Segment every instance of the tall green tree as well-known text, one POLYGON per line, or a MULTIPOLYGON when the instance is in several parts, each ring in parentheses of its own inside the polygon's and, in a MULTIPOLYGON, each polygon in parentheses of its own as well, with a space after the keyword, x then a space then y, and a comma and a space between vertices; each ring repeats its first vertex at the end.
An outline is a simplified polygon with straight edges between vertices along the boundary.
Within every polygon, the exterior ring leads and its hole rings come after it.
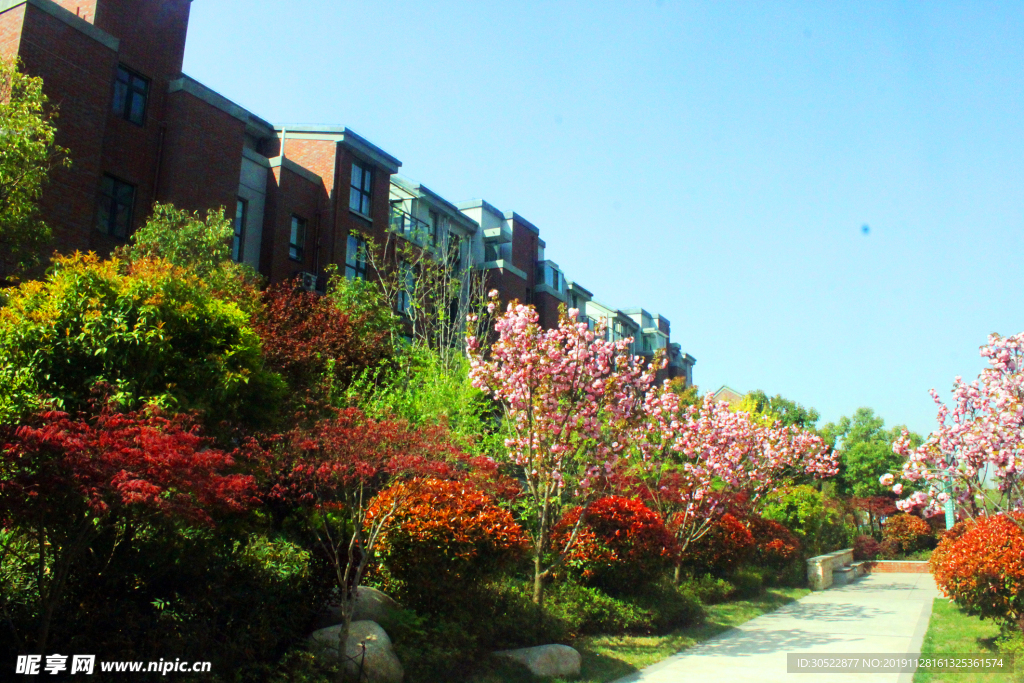
POLYGON ((56 127, 53 122, 57 114, 44 95, 42 79, 21 73, 16 62, 0 60, 0 285, 20 275, 38 263, 50 239, 51 231, 39 217, 37 205, 50 170, 68 163, 66 151, 55 144, 56 127))
MULTIPOLYGON (((893 451, 893 442, 902 434, 903 426, 886 429, 883 418, 875 414, 871 408, 863 407, 857 410, 852 417, 843 417, 836 423, 828 423, 820 430, 826 441, 832 441, 840 455, 839 493, 861 497, 879 496, 890 494, 891 489, 880 484, 879 480, 882 475, 899 470, 904 459, 893 451)), ((915 446, 922 442, 921 436, 911 432, 910 441, 915 446)))
POLYGON ((802 429, 814 431, 821 414, 813 408, 807 408, 796 402, 779 395, 771 397, 762 390, 756 390, 748 393, 737 406, 737 410, 761 417, 783 426, 792 426, 802 429))

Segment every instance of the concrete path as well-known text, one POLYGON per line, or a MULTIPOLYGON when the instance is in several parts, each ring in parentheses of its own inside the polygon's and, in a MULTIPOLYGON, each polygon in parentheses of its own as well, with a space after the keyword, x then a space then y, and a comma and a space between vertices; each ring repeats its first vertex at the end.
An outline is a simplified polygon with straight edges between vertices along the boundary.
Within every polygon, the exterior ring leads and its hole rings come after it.
POLYGON ((873 683, 910 683, 913 673, 787 673, 787 653, 815 654, 826 653, 869 653, 918 654, 931 613, 933 599, 940 596, 931 574, 869 574, 848 585, 813 593, 776 611, 754 619, 701 644, 620 680, 615 683, 679 683, 697 681, 745 682, 768 683, 779 681, 790 683, 842 683, 862 681, 873 683))

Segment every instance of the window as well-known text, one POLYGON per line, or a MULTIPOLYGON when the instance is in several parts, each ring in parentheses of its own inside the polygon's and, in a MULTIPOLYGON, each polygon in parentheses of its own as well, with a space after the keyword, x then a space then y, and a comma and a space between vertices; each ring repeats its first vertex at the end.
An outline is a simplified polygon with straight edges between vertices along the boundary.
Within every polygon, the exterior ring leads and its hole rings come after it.
POLYGON ((110 236, 126 240, 131 231, 132 215, 135 192, 135 186, 106 174, 102 179, 97 211, 97 229, 110 236))
POLYGON ((442 236, 441 229, 441 220, 439 214, 434 211, 429 211, 429 226, 430 234, 433 244, 436 246, 440 245, 442 236))
POLYGON ((366 250, 367 246, 366 241, 353 235, 349 235, 347 243, 345 273, 346 278, 367 280, 366 250))
POLYGON ((113 110, 115 114, 138 125, 144 125, 148 98, 149 80, 142 76, 122 66, 118 66, 114 90, 113 110))
POLYGON ((247 201, 238 197, 236 205, 236 213, 234 221, 234 229, 232 243, 232 260, 239 262, 243 261, 244 241, 244 235, 247 212, 247 201))
POLYGON ((371 201, 373 177, 373 171, 372 167, 361 162, 353 162, 350 192, 350 209, 367 216, 371 214, 371 201))
POLYGON ((291 221, 289 248, 289 257, 294 260, 298 261, 302 261, 304 257, 304 248, 306 237, 306 221, 299 217, 293 215, 291 221))

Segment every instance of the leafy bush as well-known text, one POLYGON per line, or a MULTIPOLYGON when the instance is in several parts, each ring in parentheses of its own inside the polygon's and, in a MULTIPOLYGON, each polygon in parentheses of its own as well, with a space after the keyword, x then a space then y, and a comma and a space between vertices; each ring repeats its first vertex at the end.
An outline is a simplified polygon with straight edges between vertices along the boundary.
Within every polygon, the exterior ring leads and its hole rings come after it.
POLYGON ((853 548, 853 556, 855 561, 875 560, 878 555, 880 548, 879 542, 871 536, 863 535, 859 535, 854 539, 853 548))
POLYGON ((925 547, 933 538, 931 528, 922 518, 913 515, 902 513, 888 517, 883 528, 883 540, 890 540, 895 541, 903 552, 909 553, 925 547))
POLYGON ((642 634, 663 633, 700 619, 703 615, 702 609, 692 593, 673 586, 665 581, 646 584, 643 591, 633 595, 617 597, 609 595, 597 588, 564 581, 552 588, 547 605, 548 614, 563 623, 571 634, 608 634, 625 633, 642 634))
POLYGON ((727 580, 710 574, 702 574, 685 579, 681 585, 681 590, 695 596, 700 602, 708 605, 721 603, 733 597, 736 592, 736 587, 727 580))
POLYGON ((798 485, 779 489, 767 495, 762 513, 763 517, 780 523, 796 535, 808 557, 848 547, 853 532, 846 523, 841 512, 833 501, 826 499, 822 493, 807 485, 798 485))
POLYGON ((938 580, 941 573, 945 557, 958 539, 974 524, 973 520, 962 520, 955 523, 954 526, 944 532, 939 539, 937 546, 929 559, 931 570, 938 580))
MULTIPOLYGON (((112 386, 112 400, 129 408, 148 402, 179 410, 215 411, 217 420, 263 416, 281 395, 281 379, 264 369, 259 338, 248 325, 248 316, 236 305, 217 298, 200 278, 162 260, 143 259, 128 265, 116 259, 101 262, 94 254, 57 257, 45 280, 26 282, 10 292, 8 305, 0 310, 0 377, 19 376, 20 391, 48 395, 59 408, 80 409, 87 406, 98 382, 112 386)), ((0 386, 0 406, 7 402, 17 407, 25 402, 7 397, 10 387, 5 383, 0 386)), ((0 415, 0 422, 18 415, 0 415)))
POLYGON ((747 519, 747 526, 754 540, 753 561, 757 566, 783 570, 794 562, 799 561, 801 546, 798 538, 779 522, 756 516, 752 516, 747 519))
POLYGON ((892 560, 897 558, 901 553, 901 548, 899 542, 894 539, 885 539, 879 543, 877 558, 884 560, 892 560))
POLYGON ((1012 516, 1001 514, 981 518, 946 547, 936 579, 940 588, 969 614, 995 619, 1010 627, 1024 630, 1024 532, 1019 525, 1024 524, 1024 514, 1016 513, 1012 516))
POLYGON ((461 607, 466 586, 496 574, 524 556, 529 540, 509 512, 496 506, 490 497, 463 482, 428 479, 419 479, 408 482, 400 482, 378 495, 369 508, 368 520, 391 513, 378 540, 376 554, 380 563, 377 571, 386 591, 418 611, 430 613, 450 607, 461 607))
MULTIPOLYGON (((591 504, 575 542, 568 554, 566 565, 574 576, 588 584, 602 587, 608 591, 628 593, 637 591, 660 575, 671 563, 675 554, 675 542, 658 515, 636 499, 608 495, 591 504)), ((574 508, 555 526, 552 536, 552 547, 564 547, 579 519, 581 508, 574 508)))
POLYGON ((722 576, 729 573, 750 556, 754 549, 755 543, 753 536, 744 524, 731 514, 727 513, 714 523, 706 534, 692 543, 683 554, 683 564, 695 573, 708 572, 722 576))
POLYGON ((734 597, 742 599, 747 599, 755 597, 763 592, 765 582, 762 573, 756 569, 751 567, 744 567, 735 571, 730 577, 730 581, 735 587, 735 592, 734 597))
POLYGON ((365 369, 378 365, 391 355, 391 338, 388 332, 366 324, 365 317, 373 314, 361 310, 353 314, 340 309, 335 299, 304 291, 294 282, 285 282, 270 286, 263 294, 263 305, 254 316, 253 324, 262 341, 264 354, 270 366, 284 377, 295 392, 310 392, 315 398, 324 399, 344 388, 365 369))

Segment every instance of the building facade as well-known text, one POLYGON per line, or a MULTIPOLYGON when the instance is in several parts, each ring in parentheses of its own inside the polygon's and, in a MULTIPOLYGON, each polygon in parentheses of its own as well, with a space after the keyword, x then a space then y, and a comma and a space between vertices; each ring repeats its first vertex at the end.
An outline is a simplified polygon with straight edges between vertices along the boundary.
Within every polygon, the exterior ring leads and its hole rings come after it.
POLYGON ((154 203, 169 203, 191 211, 224 210, 234 221, 232 257, 253 267, 273 282, 299 277, 306 288, 322 290, 331 267, 351 278, 374 277, 366 258, 367 245, 401 238, 456 258, 462 267, 483 270, 487 287, 497 289, 503 302, 516 300, 534 305, 544 327, 556 326, 561 306, 574 307, 595 328, 606 324, 608 338, 634 337, 633 350, 645 356, 664 350, 669 360, 668 376, 692 378, 694 359, 670 341, 669 321, 640 309, 619 310, 597 302, 589 291, 567 280, 558 264, 547 257, 538 227, 513 211, 501 211, 482 199, 453 204, 422 185, 397 174, 402 162, 344 126, 270 123, 181 72, 191 0, 0 0, 0 55, 20 59, 25 72, 44 78, 44 91, 59 110, 56 143, 69 150, 72 166, 54 170, 40 202, 41 217, 53 228, 55 251, 110 253, 146 221, 154 203))

